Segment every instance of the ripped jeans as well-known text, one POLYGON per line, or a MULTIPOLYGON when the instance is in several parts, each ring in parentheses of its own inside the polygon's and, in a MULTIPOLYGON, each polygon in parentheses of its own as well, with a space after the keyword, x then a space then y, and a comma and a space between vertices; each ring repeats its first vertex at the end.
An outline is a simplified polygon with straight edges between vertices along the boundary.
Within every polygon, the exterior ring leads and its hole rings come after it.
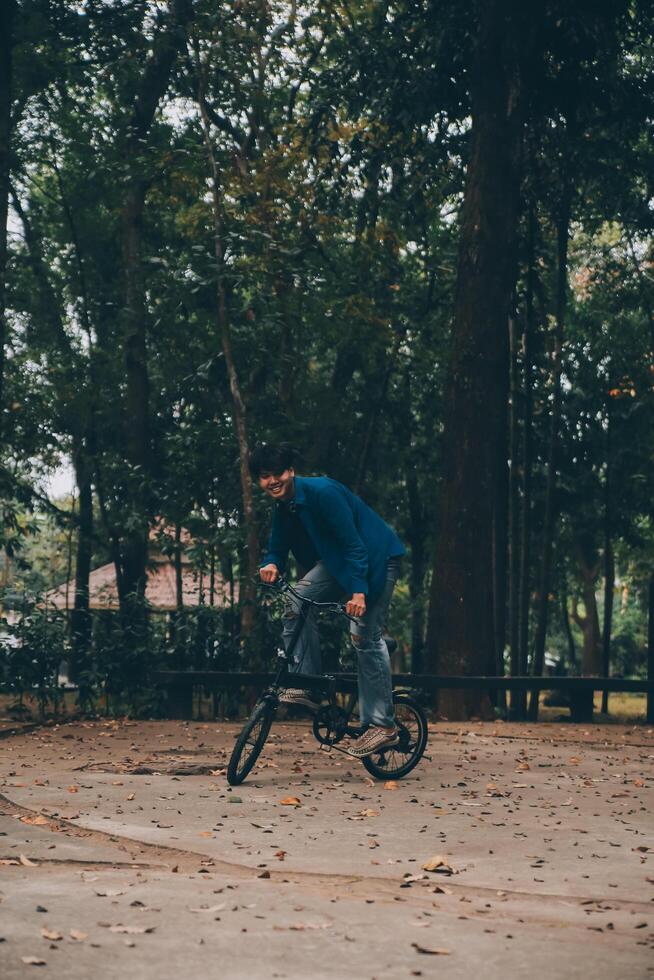
MULTIPOLYGON (((383 634, 384 623, 394 587, 400 572, 400 558, 389 558, 387 565, 386 584, 381 594, 367 609, 363 617, 350 624, 350 637, 357 654, 360 721, 364 725, 390 727, 395 723, 392 699, 392 680, 389 653, 383 634)), ((313 610, 309 609, 303 628, 293 653, 297 674, 322 674, 322 664, 318 631, 313 610)), ((319 561, 295 586, 296 591, 310 599, 320 602, 337 601, 343 599, 343 589, 331 575, 323 562, 319 561)), ((284 615, 283 639, 286 649, 293 635, 300 610, 300 600, 289 594, 284 615)))

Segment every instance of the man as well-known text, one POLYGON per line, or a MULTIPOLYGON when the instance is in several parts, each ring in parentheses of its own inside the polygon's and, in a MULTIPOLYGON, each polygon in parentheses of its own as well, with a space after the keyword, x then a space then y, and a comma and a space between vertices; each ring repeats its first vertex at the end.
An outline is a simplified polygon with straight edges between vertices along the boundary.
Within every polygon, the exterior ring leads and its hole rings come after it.
MULTIPOLYGON (((286 445, 261 445, 251 453, 250 470, 262 490, 275 501, 272 526, 267 552, 260 566, 260 578, 267 583, 274 583, 286 566, 289 550, 303 572, 295 588, 300 594, 315 601, 328 602, 346 597, 345 611, 356 620, 350 626, 351 639, 358 656, 358 674, 360 717, 364 732, 347 751, 359 759, 398 742, 393 710, 390 660, 383 634, 384 621, 405 550, 396 534, 370 507, 343 485, 327 477, 306 478, 295 475, 295 452, 286 445)), ((294 651, 297 674, 317 674, 322 673, 319 640, 315 621, 310 611, 294 651)), ((301 610, 301 600, 291 596, 284 614, 283 638, 287 648, 301 610)), ((285 703, 305 706, 314 711, 319 707, 304 689, 285 690, 280 699, 285 703)))

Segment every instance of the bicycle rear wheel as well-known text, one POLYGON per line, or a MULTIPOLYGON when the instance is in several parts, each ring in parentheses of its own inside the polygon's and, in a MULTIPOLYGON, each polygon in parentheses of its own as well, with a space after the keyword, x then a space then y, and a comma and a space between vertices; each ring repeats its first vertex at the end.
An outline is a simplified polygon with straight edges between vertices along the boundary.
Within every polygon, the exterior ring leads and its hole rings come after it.
POLYGON ((399 730, 399 744, 362 758, 363 764, 370 774, 379 779, 399 779, 406 775, 417 765, 425 751, 428 735, 427 720, 421 707, 409 696, 402 694, 394 694, 395 719, 399 730))
POLYGON ((267 701, 261 701, 256 705, 236 741, 227 768, 227 779, 230 785, 234 786, 242 783, 251 771, 263 748, 269 733, 275 713, 275 708, 267 701))

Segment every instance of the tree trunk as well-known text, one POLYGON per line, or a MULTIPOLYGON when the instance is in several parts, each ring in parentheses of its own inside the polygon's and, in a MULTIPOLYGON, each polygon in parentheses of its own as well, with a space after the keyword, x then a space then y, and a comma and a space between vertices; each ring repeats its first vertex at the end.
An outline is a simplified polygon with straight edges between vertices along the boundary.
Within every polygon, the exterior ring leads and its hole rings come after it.
MULTIPOLYGON (((544 519, 537 629, 535 638, 533 676, 541 676, 543 671, 549 604, 549 597, 554 530, 554 503, 556 480, 556 451, 559 435, 562 396, 561 387, 562 353, 567 295, 567 263, 569 230, 571 207, 571 187, 568 182, 564 188, 560 214, 557 224, 557 283, 556 322, 552 360, 552 375, 553 399, 549 430, 545 514, 544 519)), ((538 716, 539 693, 532 692, 529 705, 529 720, 536 720, 538 716)))
POLYGON ((0 6, 0 441, 3 437, 5 408, 4 399, 5 364, 7 337, 6 302, 7 227, 8 214, 10 168, 10 149, 12 94, 12 56, 14 39, 13 35, 16 7, 16 0, 6 0, 0 6))
MULTIPOLYGON (((648 587, 648 644, 647 667, 647 677, 650 682, 654 682, 654 573, 652 573, 649 580, 648 587)), ((646 715, 648 724, 654 724, 654 692, 650 690, 647 696, 647 710, 646 715)))
POLYGON ((123 258, 125 277, 125 305, 124 309, 125 331, 124 349, 126 376, 125 429, 125 443, 126 457, 133 480, 130 496, 138 515, 138 520, 133 522, 130 535, 124 539, 122 546, 123 586, 120 597, 122 610, 128 632, 136 643, 143 641, 146 624, 145 598, 149 519, 149 509, 144 477, 148 474, 150 462, 149 429, 149 383, 147 363, 145 293, 142 265, 142 228, 146 186, 144 182, 133 177, 126 193, 123 217, 123 258))
POLYGON ((561 620, 568 647, 568 659, 575 675, 578 671, 577 654, 574 637, 572 632, 568 607, 568 597, 566 576, 564 571, 561 576, 560 598, 561 616, 561 620))
POLYGON ((83 669, 89 654, 91 635, 91 618, 89 606, 89 585, 94 531, 92 478, 93 474, 93 463, 83 442, 76 447, 73 460, 79 496, 78 536, 77 540, 74 605, 71 617, 71 638, 72 644, 70 677, 79 685, 80 701, 83 705, 88 699, 90 685, 85 682, 83 669))
MULTIPOLYGON (((510 471, 509 494, 509 553, 510 557, 509 576, 509 619, 510 661, 511 675, 520 676, 519 626, 520 598, 520 478, 518 461, 519 455, 519 411, 518 378, 517 326, 514 316, 509 319, 510 361, 510 471)), ((516 694, 523 696, 523 692, 511 692, 511 717, 521 719, 523 714, 521 701, 525 698, 516 698, 516 694)))
MULTIPOLYGON (((611 476, 611 420, 610 411, 607 411, 607 429, 606 433, 607 451, 605 487, 604 528, 604 585, 602 655, 602 670, 603 676, 608 677, 610 672, 610 660, 613 607, 614 603, 615 571, 615 565, 612 541, 612 518, 611 497, 612 493, 611 476)), ((602 713, 608 714, 608 691, 602 691, 602 713)))
MULTIPOLYGON (((500 480, 500 468, 506 465, 503 442, 508 386, 507 320, 515 275, 514 257, 518 208, 521 131, 518 51, 525 47, 525 30, 520 28, 513 3, 491 0, 480 7, 480 21, 472 83, 472 142, 461 221, 461 237, 445 413, 443 445, 443 474, 429 615, 428 652, 430 669, 445 674, 482 673, 494 659, 493 560, 493 513, 500 480)), ((490 704, 486 693, 453 691, 440 694, 440 709, 450 718, 463 718, 473 714, 489 714, 490 704)))
POLYGON ((149 526, 151 504, 147 477, 150 468, 149 382, 147 360, 145 289, 142 260, 143 236, 143 217, 148 179, 143 173, 141 161, 145 144, 158 107, 167 89, 172 68, 184 38, 184 31, 193 14, 192 4, 187 0, 174 0, 169 22, 155 37, 152 54, 146 63, 136 89, 131 115, 126 127, 125 156, 127 163, 122 219, 122 253, 124 268, 124 350, 126 381, 125 412, 125 455, 130 470, 127 483, 128 497, 134 511, 130 534, 123 539, 121 548, 122 580, 119 591, 126 642, 134 655, 133 684, 138 678, 138 651, 147 641, 147 608, 145 602, 149 526))
MULTIPOLYGON (((493 659, 487 664, 486 672, 490 675, 504 676, 504 655, 506 640, 507 610, 507 591, 509 515, 509 483, 507 431, 508 409, 507 404, 503 418, 503 430, 501 435, 500 456, 501 463, 495 488, 495 495, 493 503, 492 552, 493 633, 493 659)), ((491 699, 494 705, 504 711, 506 707, 506 692, 502 690, 497 692, 491 692, 491 699)))
POLYGON ((579 614, 576 603, 573 608, 573 618, 582 631, 583 639, 581 671, 582 676, 599 676, 601 667, 600 627, 595 588, 598 571, 598 567, 590 563, 580 550, 579 557, 579 565, 582 581, 582 594, 585 610, 585 617, 579 614))
MULTIPOLYGON (((532 345, 534 333, 534 278, 536 218, 533 204, 529 205, 527 235, 527 281, 523 343, 523 443, 522 466, 522 507, 520 531, 519 612, 519 643, 518 671, 521 676, 526 676, 529 668, 529 624, 531 600, 531 515, 533 447, 533 384, 532 345)), ((523 719, 526 714, 527 702, 526 691, 512 693, 511 702, 513 711, 523 719)))
POLYGON ((245 573, 241 575, 240 603, 241 607, 241 633, 246 639, 251 633, 255 622, 256 606, 255 580, 257 575, 259 562, 259 543, 252 488, 252 482, 249 471, 249 449, 246 410, 233 353, 225 287, 223 231, 223 211, 222 207, 220 174, 213 146, 202 81, 198 81, 198 99, 207 154, 211 170, 215 268, 216 272, 216 324, 225 360, 234 410, 234 418, 239 454, 239 466, 243 512, 246 534, 246 550, 245 573))

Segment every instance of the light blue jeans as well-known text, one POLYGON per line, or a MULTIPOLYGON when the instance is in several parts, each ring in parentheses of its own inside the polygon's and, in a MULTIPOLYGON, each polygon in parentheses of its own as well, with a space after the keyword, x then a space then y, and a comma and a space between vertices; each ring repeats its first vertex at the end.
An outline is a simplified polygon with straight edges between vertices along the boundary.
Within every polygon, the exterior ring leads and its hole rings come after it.
MULTIPOLYGON (((364 616, 350 624, 350 635, 358 660, 359 711, 361 724, 388 727, 394 726, 394 714, 392 698, 392 680, 389 653, 383 634, 384 624, 394 587, 400 572, 400 558, 392 558, 388 560, 385 587, 380 596, 368 607, 364 616)), ((293 654, 298 674, 322 674, 322 662, 317 624, 310 608, 293 654)), ((331 575, 323 562, 319 561, 295 586, 296 592, 319 603, 343 600, 343 589, 331 575)), ((289 593, 283 620, 283 640, 287 649, 296 626, 302 602, 289 593)))

